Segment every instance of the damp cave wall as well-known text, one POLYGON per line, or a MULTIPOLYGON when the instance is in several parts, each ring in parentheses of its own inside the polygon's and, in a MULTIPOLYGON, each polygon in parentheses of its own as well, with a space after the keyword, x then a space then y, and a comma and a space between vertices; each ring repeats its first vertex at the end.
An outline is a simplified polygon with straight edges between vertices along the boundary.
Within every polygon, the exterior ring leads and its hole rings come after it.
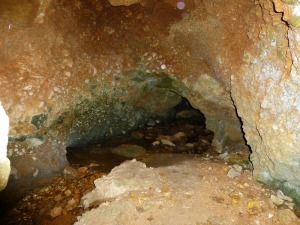
MULTIPOLYGON (((11 178, 17 181, 23 179, 36 179, 60 170, 67 164, 65 148, 71 145, 83 144, 133 129, 153 116, 164 117, 166 112, 180 101, 180 96, 187 98, 192 105, 203 112, 206 118, 206 126, 215 133, 213 144, 217 152, 233 148, 247 148, 245 144, 250 145, 252 152, 251 158, 256 179, 273 187, 278 188, 300 201, 299 154, 299 84, 299 3, 295 0, 258 0, 254 1, 186 0, 184 9, 178 9, 176 0, 150 1, 101 0, 75 1, 53 0, 4 1, 0 2, 0 27, 2 31, 0 38, 0 100, 10 119, 9 141, 7 155, 11 162, 11 178)), ((1 169, 1 170, 2 190, 10 173, 1 169)))

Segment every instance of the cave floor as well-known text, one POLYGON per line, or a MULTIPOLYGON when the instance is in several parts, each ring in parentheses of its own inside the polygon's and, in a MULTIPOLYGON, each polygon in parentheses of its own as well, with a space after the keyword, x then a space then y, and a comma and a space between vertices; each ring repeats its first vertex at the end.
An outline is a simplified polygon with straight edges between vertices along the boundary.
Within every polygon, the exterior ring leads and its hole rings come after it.
MULTIPOLYGON (((133 132, 127 136, 115 138, 104 143, 84 148, 84 154, 81 148, 70 149, 68 159, 71 165, 64 169, 63 174, 50 180, 45 184, 27 193, 1 221, 5 224, 21 224, 64 225, 73 224, 79 220, 78 225, 85 224, 166 224, 220 225, 237 224, 241 225, 286 224, 300 224, 300 220, 296 216, 297 210, 293 209, 290 202, 282 200, 280 206, 276 206, 271 199, 271 195, 276 196, 275 192, 264 187, 253 180, 250 164, 247 160, 249 152, 228 149, 226 153, 218 154, 209 146, 214 135, 201 124, 194 123, 189 120, 181 120, 171 123, 164 124, 154 120, 147 128, 133 132), (112 155, 109 149, 123 143, 135 144, 143 147, 148 150, 146 154, 136 159, 152 168, 161 185, 157 189, 150 188, 146 190, 127 190, 126 193, 113 198, 89 208, 84 208, 81 198, 95 188, 94 181, 108 174, 110 170, 129 158, 118 155, 112 155)), ((131 172, 124 170, 124 175, 131 172)))

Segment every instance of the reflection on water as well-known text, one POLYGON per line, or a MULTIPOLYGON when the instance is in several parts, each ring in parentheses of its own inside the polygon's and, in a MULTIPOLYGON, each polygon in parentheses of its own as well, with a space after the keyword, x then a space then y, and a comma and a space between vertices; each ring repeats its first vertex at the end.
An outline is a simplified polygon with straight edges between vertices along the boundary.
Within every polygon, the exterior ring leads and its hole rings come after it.
POLYGON ((158 154, 162 153, 167 154, 200 154, 206 152, 210 146, 213 137, 213 133, 205 128, 205 120, 202 116, 192 114, 192 116, 187 118, 178 118, 156 124, 151 123, 148 127, 140 130, 134 131, 127 135, 112 138, 104 142, 86 147, 70 148, 67 149, 67 157, 69 162, 72 167, 76 168, 89 165, 93 163, 98 164, 97 169, 101 172, 108 173, 110 170, 124 161, 132 159, 123 156, 112 154, 111 150, 122 144, 133 145, 137 145, 142 147, 147 150, 147 154, 138 158, 138 160, 144 161, 146 163, 158 154), (173 145, 165 144, 160 140, 172 142, 173 145))

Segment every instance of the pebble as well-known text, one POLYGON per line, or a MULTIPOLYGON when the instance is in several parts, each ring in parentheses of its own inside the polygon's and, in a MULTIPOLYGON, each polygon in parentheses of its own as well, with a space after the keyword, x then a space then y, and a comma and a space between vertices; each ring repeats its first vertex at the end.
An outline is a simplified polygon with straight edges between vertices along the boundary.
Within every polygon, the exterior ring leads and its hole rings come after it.
POLYGON ((289 209, 293 210, 293 209, 295 205, 295 203, 289 202, 284 202, 284 205, 288 206, 289 209))
POLYGON ((191 148, 195 147, 194 146, 194 144, 192 143, 188 143, 187 142, 186 147, 191 148))
POLYGON ((293 199, 291 197, 284 195, 282 191, 280 190, 278 190, 276 194, 277 194, 277 197, 281 199, 289 202, 293 202, 293 199))
POLYGON ((284 202, 284 200, 274 195, 271 195, 271 200, 275 205, 279 206, 283 204, 284 202))
POLYGON ((62 198, 61 194, 59 194, 55 196, 54 198, 55 202, 56 200, 57 202, 62 200, 62 198))
POLYGON ((154 146, 160 145, 160 141, 155 141, 151 144, 154 146))
POLYGON ((77 206, 77 202, 79 201, 77 201, 73 198, 67 202, 66 208, 68 211, 73 209, 77 206))
POLYGON ((238 164, 236 167, 235 165, 231 168, 230 168, 227 174, 228 177, 233 178, 241 175, 242 171, 242 167, 238 167, 238 164))
POLYGON ((278 217, 280 222, 284 224, 288 224, 290 223, 298 220, 295 214, 289 209, 283 209, 279 211, 279 213, 278 217))
POLYGON ((72 191, 68 189, 69 190, 67 190, 63 193, 67 196, 70 196, 72 193, 72 191))
POLYGON ((233 166, 234 170, 235 169, 240 172, 241 172, 243 168, 242 167, 242 166, 235 164, 233 166))
POLYGON ((95 167, 99 167, 100 165, 96 163, 91 163, 91 165, 90 163, 88 167, 90 168, 95 167))
POLYGON ((186 136, 187 135, 183 132, 179 132, 175 134, 171 137, 175 140, 179 140, 186 136))
POLYGON ((80 173, 84 173, 89 169, 87 167, 81 167, 76 170, 80 173))
POLYGON ((75 169, 69 166, 66 166, 63 171, 63 174, 68 177, 74 177, 72 178, 79 176, 79 172, 75 169))
POLYGON ((177 146, 172 142, 168 140, 164 139, 162 139, 161 142, 164 146, 165 145, 172 147, 173 147, 177 146))
POLYGON ((218 155, 218 158, 223 159, 229 155, 228 152, 224 152, 224 153, 218 155))
POLYGON ((62 211, 62 207, 54 207, 51 211, 50 213, 51 217, 55 218, 56 217, 60 215, 62 211))

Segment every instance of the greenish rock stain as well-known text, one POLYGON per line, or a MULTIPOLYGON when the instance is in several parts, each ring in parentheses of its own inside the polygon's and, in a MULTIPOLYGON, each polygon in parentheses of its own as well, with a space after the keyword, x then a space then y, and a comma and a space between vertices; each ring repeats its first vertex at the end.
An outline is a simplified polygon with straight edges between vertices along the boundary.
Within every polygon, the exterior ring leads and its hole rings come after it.
POLYGON ((151 73, 145 72, 140 68, 135 70, 126 72, 122 77, 122 83, 113 84, 107 80, 100 83, 92 82, 87 83, 87 87, 90 93, 74 93, 75 97, 67 110, 56 115, 56 118, 51 118, 55 115, 50 115, 52 110, 49 107, 49 114, 43 113, 35 115, 31 118, 30 123, 34 125, 37 131, 33 134, 10 137, 10 141, 26 141, 33 138, 39 143, 47 136, 55 139, 59 139, 65 146, 79 146, 97 142, 128 132, 146 124, 150 118, 158 118, 162 119, 168 115, 168 109, 170 109, 180 102, 181 98, 188 90, 182 82, 177 80, 174 76, 163 73, 151 73), (48 118, 50 123, 46 126, 43 125, 48 118))
POLYGON ((40 114, 36 115, 35 114, 32 118, 30 122, 31 124, 35 126, 38 131, 40 128, 47 119, 48 118, 48 114, 42 113, 40 114))
POLYGON ((300 1, 298 0, 281 0, 282 2, 288 4, 293 5, 298 3, 300 1))
POLYGON ((295 27, 300 27, 300 17, 299 16, 295 16, 293 17, 289 20, 287 22, 291 25, 295 27))
POLYGON ((36 139, 44 140, 44 135, 32 134, 28 135, 23 135, 13 136, 9 136, 8 140, 10 141, 14 141, 21 142, 25 141, 29 139, 35 138, 36 139))
POLYGON ((169 75, 165 73, 153 73, 153 74, 139 70, 137 70, 129 72, 129 77, 132 76, 132 81, 133 81, 142 86, 143 91, 146 92, 150 91, 156 88, 161 89, 166 89, 166 91, 172 91, 182 96, 186 95, 188 91, 188 90, 182 82, 177 80, 174 76, 169 75))
POLYGON ((280 190, 286 195, 292 198, 297 207, 300 207, 300 187, 298 186, 292 185, 287 182, 284 180, 279 180, 275 179, 269 175, 270 176, 267 176, 256 178, 257 182, 258 182, 267 186, 275 190, 280 190))
POLYGON ((284 54, 281 50, 277 50, 277 54, 278 58, 283 59, 284 59, 284 54))

